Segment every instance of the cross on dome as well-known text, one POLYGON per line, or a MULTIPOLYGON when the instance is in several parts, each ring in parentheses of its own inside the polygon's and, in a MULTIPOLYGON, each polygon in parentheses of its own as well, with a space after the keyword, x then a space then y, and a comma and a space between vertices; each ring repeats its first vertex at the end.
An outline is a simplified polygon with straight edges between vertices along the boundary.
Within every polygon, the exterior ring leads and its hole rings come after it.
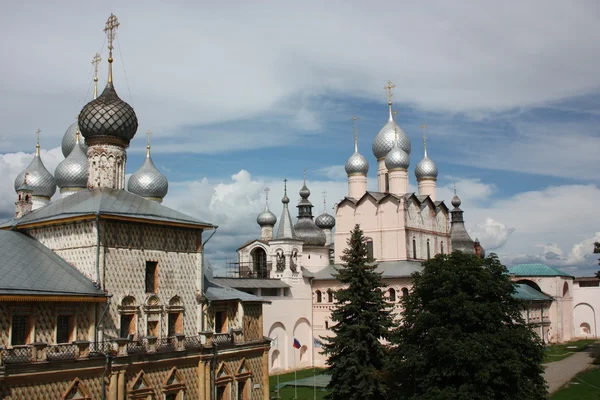
POLYGON ((94 65, 94 99, 98 98, 97 97, 98 87, 97 82, 98 84, 98 71, 99 65, 102 60, 102 59, 99 53, 96 53, 93 58, 91 63, 94 65))
POLYGON ((266 203, 268 206, 268 196, 269 196, 268 194, 270 190, 270 188, 269 187, 265 187, 264 191, 266 195, 266 203))
POLYGON ((386 90, 388 97, 388 102, 391 103, 393 94, 393 89, 397 86, 394 84, 389 80, 388 81, 384 87, 384 90, 386 90))
POLYGON ((112 83, 112 65, 113 59, 112 55, 113 45, 113 41, 116 35, 116 31, 120 24, 116 16, 112 12, 106 23, 104 31, 106 33, 109 44, 108 45, 109 53, 109 57, 108 61, 109 63, 109 67, 108 84, 112 83))

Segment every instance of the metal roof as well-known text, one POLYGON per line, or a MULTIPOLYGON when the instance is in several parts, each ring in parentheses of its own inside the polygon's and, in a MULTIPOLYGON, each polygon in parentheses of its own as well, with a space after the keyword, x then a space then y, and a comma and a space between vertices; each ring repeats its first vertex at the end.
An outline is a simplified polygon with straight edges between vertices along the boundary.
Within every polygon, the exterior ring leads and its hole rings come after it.
POLYGON ((272 279, 250 278, 213 278, 213 282, 219 285, 228 287, 233 288, 241 288, 245 289, 250 288, 281 288, 292 287, 279 279, 272 279))
POLYGON ((552 301, 553 298, 543 293, 538 291, 530 286, 526 284, 516 284, 516 292, 512 295, 516 298, 526 301, 552 301))
POLYGON ((210 301, 227 301, 236 300, 244 302, 252 302, 271 303, 265 300, 260 297, 238 290, 228 287, 222 286, 209 279, 204 275, 204 296, 210 301))
POLYGON ((104 291, 95 287, 92 281, 87 278, 63 259, 34 239, 24 234, 14 231, 0 230, 0 295, 22 295, 99 296, 105 297, 104 291))
POLYGON ((28 224, 58 220, 66 218, 89 215, 107 215, 121 217, 135 218, 153 221, 176 223, 212 228, 215 226, 162 205, 157 202, 146 199, 124 190, 107 188, 92 189, 85 189, 66 197, 55 200, 46 206, 31 212, 19 219, 13 219, 1 225, 1 227, 17 227, 28 224))
MULTIPOLYGON (((376 271, 382 273, 382 278, 401 278, 410 277, 415 272, 421 272, 423 268, 421 261, 403 260, 399 260, 397 261, 387 261, 378 263, 376 271)), ((343 266, 339 264, 330 265, 314 273, 314 280, 335 280, 334 274, 336 274, 336 269, 343 266)))
POLYGON ((548 266, 544 264, 518 264, 507 268, 510 274, 517 276, 553 276, 570 277, 574 277, 556 268, 548 266))

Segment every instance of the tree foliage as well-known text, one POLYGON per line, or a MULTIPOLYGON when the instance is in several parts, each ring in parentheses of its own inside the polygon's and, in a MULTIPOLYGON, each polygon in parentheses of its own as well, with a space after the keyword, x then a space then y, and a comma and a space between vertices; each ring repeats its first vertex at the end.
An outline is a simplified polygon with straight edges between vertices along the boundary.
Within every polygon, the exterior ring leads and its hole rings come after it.
POLYGON ((528 400, 547 399, 547 391, 541 364, 544 354, 543 344, 539 337, 526 326, 521 315, 523 303, 511 295, 515 290, 506 270, 494 254, 484 259, 457 251, 449 255, 440 255, 424 263, 423 271, 413 275, 414 285, 409 295, 402 298, 402 322, 393 334, 389 373, 394 395, 398 399, 469 399, 511 399, 528 400))
MULTIPOLYGON (((595 242, 594 245, 594 253, 598 254, 599 252, 600 254, 600 242, 595 242)), ((596 272, 596 277, 599 278, 600 278, 600 271, 596 272)), ((600 264, 600 258, 599 260, 599 266, 600 264)))
POLYGON ((388 339, 392 323, 390 305, 386 302, 383 291, 384 285, 380 274, 375 271, 376 267, 369 258, 365 238, 360 227, 356 224, 342 257, 343 265, 337 272, 337 278, 345 288, 335 291, 336 306, 331 315, 334 324, 331 329, 335 336, 324 338, 324 350, 330 366, 331 380, 328 387, 330 391, 327 398, 334 400, 353 400, 386 399, 386 383, 383 372, 386 362, 386 350, 380 339, 388 339))

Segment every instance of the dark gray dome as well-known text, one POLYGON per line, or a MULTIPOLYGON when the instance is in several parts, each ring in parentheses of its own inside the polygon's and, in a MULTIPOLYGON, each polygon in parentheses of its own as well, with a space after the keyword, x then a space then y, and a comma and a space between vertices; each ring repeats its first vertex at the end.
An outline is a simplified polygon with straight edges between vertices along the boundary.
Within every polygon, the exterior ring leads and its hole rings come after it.
POLYGON ((168 183, 167 179, 155 166, 150 155, 150 149, 148 148, 146 157, 142 167, 133 174, 131 176, 128 182, 128 191, 142 197, 162 200, 166 195, 168 191, 168 183))
MULTIPOLYGON (((75 123, 71 124, 63 136, 61 146, 62 153, 65 158, 68 157, 75 145, 76 137, 76 132, 79 130, 77 122, 73 122, 75 123)), ((83 140, 80 140, 80 145, 85 155, 87 152, 87 146, 83 140)))
POLYGON ((257 218, 257 222, 261 227, 264 226, 275 226, 276 222, 277 222, 277 218, 269 209, 268 204, 266 204, 265 209, 259 214, 257 218))
POLYGON ((455 208, 459 208, 460 204, 461 206, 461 201, 459 197, 455 194, 451 201, 451 203, 455 208))
POLYGON ((309 189, 307 187, 305 182, 303 186, 300 190, 299 193, 301 197, 301 198, 305 199, 309 197, 311 193, 309 189))
POLYGON ((32 192, 32 196, 39 196, 51 198, 56 193, 56 182, 53 175, 48 171, 41 160, 39 144, 36 144, 36 152, 33 159, 27 168, 16 177, 14 184, 15 192, 20 188, 24 181, 25 174, 28 173, 27 183, 32 192))
POLYGON ((55 174, 56 183, 59 188, 87 188, 88 172, 88 161, 79 141, 77 138, 71 152, 55 169, 55 174))
POLYGON ((109 83, 99 97, 86 104, 79 114, 78 123, 82 135, 87 139, 102 137, 108 137, 117 138, 128 144, 135 134, 138 127, 138 121, 135 113, 132 107, 127 103, 119 98, 112 83, 109 83))
POLYGON ((377 160, 384 158, 393 147, 396 140, 396 131, 398 135, 398 140, 400 148, 410 155, 411 149, 411 142, 407 135, 394 121, 392 113, 392 106, 389 102, 389 117, 388 121, 376 136, 372 145, 372 151, 377 160))
POLYGON ((388 170, 401 169, 408 169, 410 161, 409 155, 396 144, 388 153, 385 158, 385 165, 388 170))
POLYGON ((300 218, 294 226, 294 230, 297 238, 303 240, 305 245, 314 246, 324 246, 326 242, 326 236, 322 229, 321 229, 314 223, 312 219, 308 218, 300 218))
POLYGON ((324 212, 324 213, 318 216, 315 220, 315 224, 321 229, 331 229, 336 226, 335 225, 335 218, 331 215, 326 212, 324 212))

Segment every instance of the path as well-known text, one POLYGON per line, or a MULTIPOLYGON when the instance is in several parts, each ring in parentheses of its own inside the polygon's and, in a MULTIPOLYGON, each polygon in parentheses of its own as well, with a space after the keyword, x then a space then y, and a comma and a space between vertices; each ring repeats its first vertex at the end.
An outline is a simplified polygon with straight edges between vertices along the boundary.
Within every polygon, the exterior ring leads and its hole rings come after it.
POLYGON ((568 382, 578 373, 586 369, 593 362, 588 351, 583 351, 581 352, 577 352, 570 356, 562 360, 546 364, 544 375, 549 387, 549 393, 553 393, 568 382))

